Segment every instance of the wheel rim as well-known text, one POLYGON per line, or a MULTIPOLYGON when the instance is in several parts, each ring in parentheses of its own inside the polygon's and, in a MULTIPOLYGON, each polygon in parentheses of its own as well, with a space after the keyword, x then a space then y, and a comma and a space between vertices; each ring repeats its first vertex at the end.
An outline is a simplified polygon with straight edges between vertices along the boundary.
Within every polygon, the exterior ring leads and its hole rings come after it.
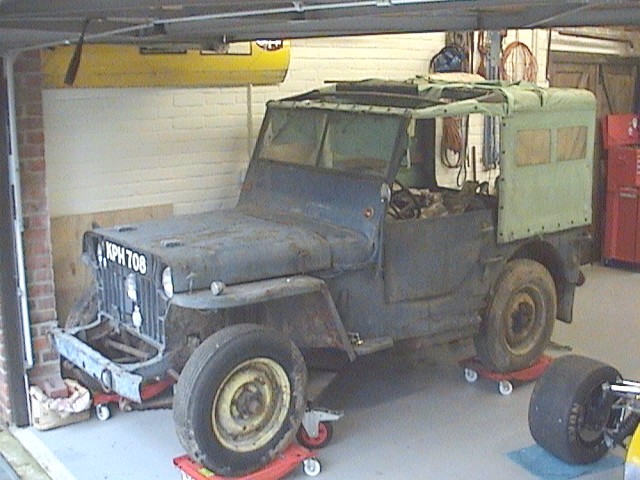
POLYGON ((511 351, 517 354, 527 353, 536 343, 542 329, 544 322, 544 303, 540 294, 536 289, 530 288, 523 288, 514 294, 511 298, 505 311, 504 322, 505 320, 505 340, 508 347, 511 351))
POLYGON ((608 424, 610 412, 610 406, 601 385, 599 385, 591 391, 587 400, 578 410, 577 427, 578 438, 582 443, 587 445, 597 443, 601 441, 604 430, 608 424))
POLYGON ((256 358, 245 361, 234 368, 219 386, 212 405, 211 420, 214 434, 224 447, 235 452, 247 452, 261 448, 275 436, 282 426, 286 418, 291 400, 291 386, 285 370, 276 361, 266 358, 256 358))

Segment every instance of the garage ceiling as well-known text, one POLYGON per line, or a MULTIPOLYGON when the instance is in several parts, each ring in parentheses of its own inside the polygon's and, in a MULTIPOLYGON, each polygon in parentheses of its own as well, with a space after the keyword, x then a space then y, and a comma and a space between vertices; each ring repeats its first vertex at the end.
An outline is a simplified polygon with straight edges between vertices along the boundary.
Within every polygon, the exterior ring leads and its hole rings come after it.
POLYGON ((611 26, 640 25, 640 0, 530 0, 526 2, 509 0, 336 0, 281 1, 277 0, 187 0, 172 2, 156 0, 0 0, 0 52, 58 44, 64 42, 76 42, 86 22, 86 41, 93 42, 152 44, 193 44, 202 47, 213 47, 222 41, 352 35, 361 34, 458 30, 493 30, 509 28, 606 25, 611 26))

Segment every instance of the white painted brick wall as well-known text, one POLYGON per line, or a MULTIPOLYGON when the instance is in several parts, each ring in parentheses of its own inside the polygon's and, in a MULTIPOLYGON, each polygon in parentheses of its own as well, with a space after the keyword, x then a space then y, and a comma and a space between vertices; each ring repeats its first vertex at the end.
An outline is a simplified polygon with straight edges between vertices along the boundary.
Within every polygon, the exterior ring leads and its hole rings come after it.
POLYGON ((237 98, 246 99, 245 88, 201 90, 136 89, 50 90, 44 94, 45 143, 47 169, 47 179, 52 216, 67 215, 171 203, 178 214, 233 205, 238 194, 238 178, 247 161, 246 130, 246 101, 238 103, 237 98))

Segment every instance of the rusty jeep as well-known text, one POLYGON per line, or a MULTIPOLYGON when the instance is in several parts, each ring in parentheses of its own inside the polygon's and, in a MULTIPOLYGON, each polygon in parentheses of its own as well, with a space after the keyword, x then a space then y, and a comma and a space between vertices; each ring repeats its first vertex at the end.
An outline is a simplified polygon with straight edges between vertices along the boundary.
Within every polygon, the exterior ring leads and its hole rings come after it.
POLYGON ((170 373, 179 374, 173 404, 177 435, 190 456, 219 474, 236 476, 252 471, 268 463, 294 439, 314 393, 309 377, 338 372, 356 358, 419 339, 424 345, 473 337, 481 362, 497 371, 512 371, 532 365, 547 345, 556 319, 571 323, 575 287, 581 281, 580 255, 590 236, 595 97, 586 91, 497 82, 453 82, 416 78, 404 82, 373 80, 338 83, 269 104, 235 208, 90 231, 83 236, 84 259, 95 272, 96 315, 83 324, 55 329, 53 335, 60 354, 99 382, 102 387, 139 403, 143 385, 170 373), (489 182, 471 178, 456 185, 443 185, 437 172, 441 119, 470 116, 493 120, 500 172, 489 182))

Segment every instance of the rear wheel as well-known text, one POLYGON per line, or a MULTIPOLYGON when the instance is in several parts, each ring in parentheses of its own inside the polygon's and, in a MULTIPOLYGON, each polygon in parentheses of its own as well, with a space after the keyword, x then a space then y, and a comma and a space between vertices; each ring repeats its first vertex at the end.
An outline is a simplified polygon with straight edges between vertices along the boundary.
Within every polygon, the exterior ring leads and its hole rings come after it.
POLYGON ((550 340, 556 315, 556 296, 555 285, 551 276, 544 266, 537 262, 527 259, 515 259, 507 264, 501 277, 497 281, 489 307, 482 322, 479 333, 474 338, 477 354, 484 365, 490 369, 499 372, 516 371, 530 366, 540 357, 550 340))
POLYGON ((254 325, 243 324, 229 327, 215 333, 199 346, 187 362, 176 386, 174 405, 174 418, 178 436, 183 446, 193 458, 221 476, 239 476, 258 469, 286 449, 294 438, 305 410, 306 367, 299 351, 289 339, 276 332, 254 325))
POLYGON ((616 369, 599 361, 576 355, 570 355, 556 359, 535 385, 530 401, 528 416, 530 432, 537 443, 551 453, 566 462, 574 464, 583 464, 595 462, 606 454, 608 449, 605 439, 605 429, 611 424, 612 406, 615 399, 603 386, 619 380, 620 374, 616 369))

